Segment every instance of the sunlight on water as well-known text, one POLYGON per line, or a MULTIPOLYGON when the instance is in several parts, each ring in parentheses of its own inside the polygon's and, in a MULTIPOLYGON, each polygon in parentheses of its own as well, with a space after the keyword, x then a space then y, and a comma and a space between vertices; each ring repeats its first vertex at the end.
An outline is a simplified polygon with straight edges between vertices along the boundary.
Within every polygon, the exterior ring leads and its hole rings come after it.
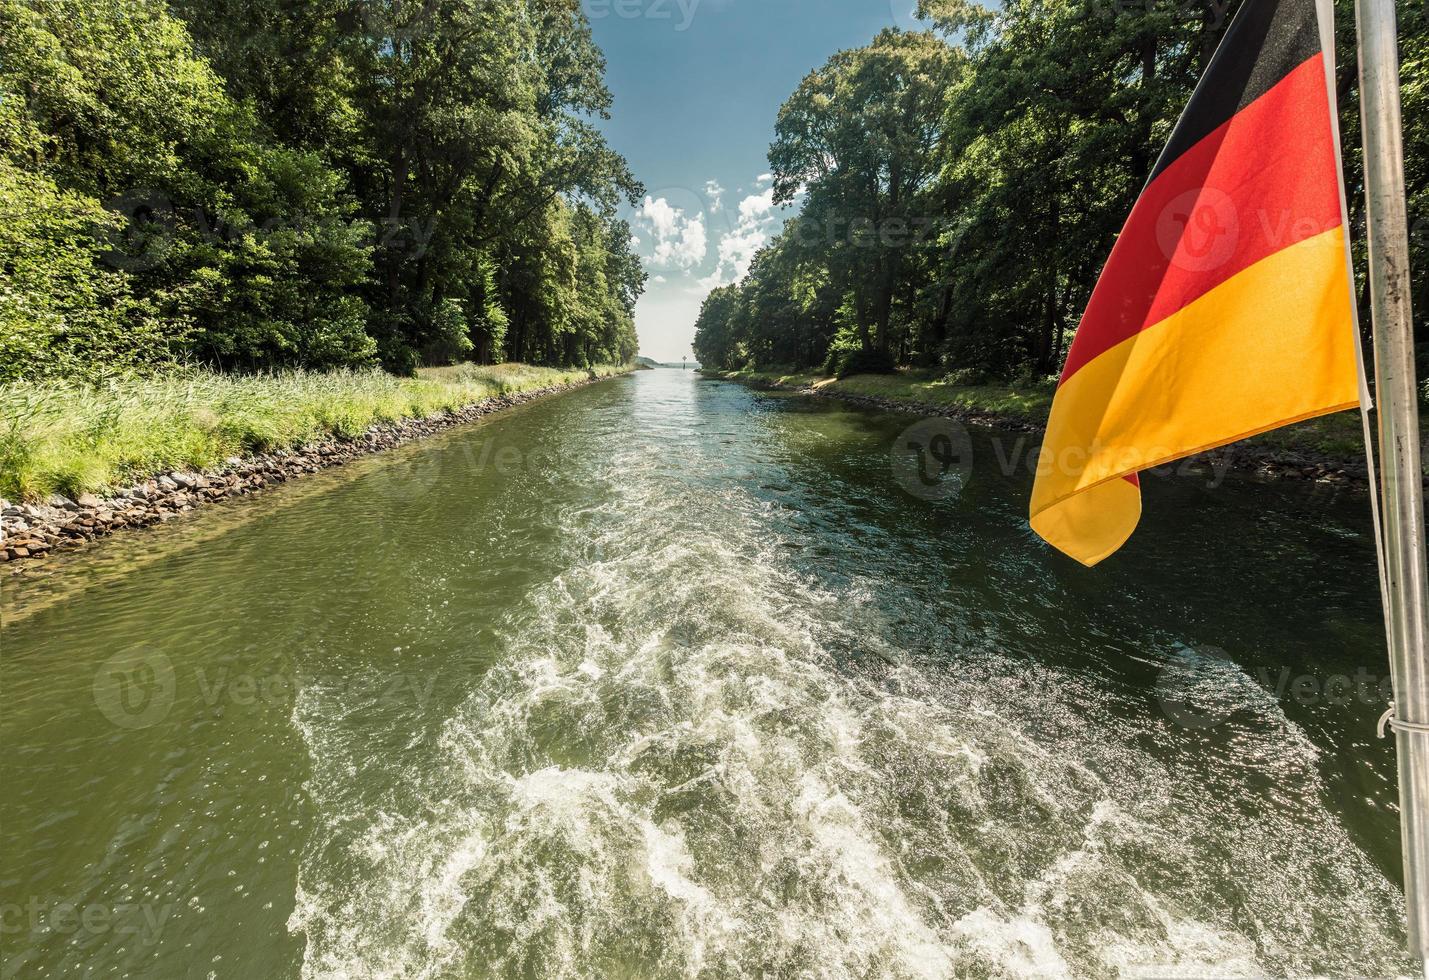
MULTIPOLYGON (((156 537, 150 559, 7 629, 5 815, 8 902, 148 899, 168 918, 152 942, 40 932, 9 937, 8 970, 53 977, 105 972, 208 977, 1088 977, 1387 976, 1405 971, 1393 864, 1392 757, 1363 738, 1379 705, 1299 707, 1257 680, 1248 664, 1347 671, 1345 652, 1374 637, 1374 598, 1306 577, 1296 556, 1325 542, 1259 529, 1267 489, 1241 486, 1155 508, 1124 561, 1096 576, 1058 565, 1025 531, 1026 474, 999 475, 986 445, 963 498, 928 502, 903 493, 889 471, 888 449, 910 420, 767 396, 673 372, 654 372, 542 403, 360 469, 190 548, 156 537), (95 666, 140 643, 174 670, 172 704, 151 728, 117 729, 94 710, 95 666), (1168 562, 1199 549, 1208 529, 1247 544, 1239 561, 1168 562), (239 678, 282 681, 269 699, 236 697, 239 678), (1227 602, 1242 576, 1273 599, 1227 602), (1302 627, 1281 647, 1278 620, 1292 615, 1302 627)), ((1357 505, 1289 498, 1347 550, 1360 548, 1357 505)))
MULTIPOLYGON (((300 877, 303 894, 289 926, 307 937, 306 977, 487 975, 1037 977, 1060 975, 1253 976, 1308 961, 1361 969, 1393 950, 1395 893, 1327 817, 1312 820, 1313 832, 1266 813, 1248 827, 1214 802, 1183 797, 1172 774, 1096 724, 1077 724, 1078 704, 1052 698, 1037 710, 1063 716, 1063 738, 1047 743, 1020 727, 1026 706, 1008 705, 985 677, 1019 668, 994 654, 961 651, 977 664, 840 666, 830 649, 877 638, 878 604, 827 589, 789 566, 769 503, 737 486, 686 480, 686 493, 670 493, 669 457, 627 452, 587 484, 601 504, 560 514, 569 534, 570 568, 526 596, 502 628, 498 660, 406 773, 418 805, 404 812, 329 809, 300 877), (1343 949, 1298 948, 1333 937, 1343 949), (1204 901, 1229 886, 1234 901, 1204 901)), ((315 762, 314 797, 338 800, 363 751, 361 731, 333 722, 342 706, 304 697, 295 712, 315 762)), ((1312 796, 1314 746, 1280 715, 1241 748, 1312 796)), ((691 473, 720 465, 714 452, 687 447, 679 467, 691 473)), ((1100 696, 1070 676, 1049 679, 1044 688, 1094 700, 1100 696)))

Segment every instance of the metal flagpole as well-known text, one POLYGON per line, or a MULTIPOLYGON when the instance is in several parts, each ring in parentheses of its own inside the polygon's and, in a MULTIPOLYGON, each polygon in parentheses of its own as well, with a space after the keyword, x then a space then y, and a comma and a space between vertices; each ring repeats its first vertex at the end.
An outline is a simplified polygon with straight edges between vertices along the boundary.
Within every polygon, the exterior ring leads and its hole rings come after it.
POLYGON ((1390 726, 1396 731, 1409 940, 1411 951, 1424 963, 1429 963, 1429 658, 1429 575, 1426 571, 1423 492, 1410 289, 1408 225, 1402 137, 1396 14, 1393 0, 1356 0, 1368 223, 1369 276, 1373 318, 1388 609, 1388 631, 1395 700, 1390 726))

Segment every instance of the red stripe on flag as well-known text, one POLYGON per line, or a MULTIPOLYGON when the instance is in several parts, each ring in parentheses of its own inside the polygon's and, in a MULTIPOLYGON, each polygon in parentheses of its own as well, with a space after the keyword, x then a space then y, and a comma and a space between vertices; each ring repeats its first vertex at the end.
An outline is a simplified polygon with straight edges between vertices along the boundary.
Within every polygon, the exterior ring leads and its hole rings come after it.
POLYGON ((1064 367, 1063 382, 1096 357, 1167 317, 1268 256, 1343 224, 1323 56, 1317 54, 1294 70, 1268 92, 1165 168, 1146 188, 1121 233, 1089 303, 1064 367))

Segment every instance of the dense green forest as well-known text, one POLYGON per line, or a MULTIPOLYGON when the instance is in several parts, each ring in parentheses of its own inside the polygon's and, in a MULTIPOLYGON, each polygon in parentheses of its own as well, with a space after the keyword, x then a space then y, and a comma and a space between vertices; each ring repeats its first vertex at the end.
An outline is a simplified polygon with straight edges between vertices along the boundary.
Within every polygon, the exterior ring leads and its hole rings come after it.
MULTIPOLYGON (((818 368, 845 373, 908 365, 938 370, 971 384, 987 379, 1039 380, 1055 373, 1110 247, 1239 3, 1234 0, 1007 0, 995 11, 964 0, 923 0, 924 32, 884 31, 866 48, 839 53, 806 78, 781 109, 770 154, 778 204, 799 203, 799 213, 756 258, 745 281, 712 292, 700 314, 694 351, 704 364, 718 368, 818 368)), ((1400 4, 1406 137, 1418 324, 1429 311, 1429 11, 1417 2, 1400 4)), ((1353 12, 1349 0, 1339 0, 1340 94, 1353 231, 1362 249, 1363 215, 1353 12)))
POLYGON ((611 105, 600 54, 578 0, 171 0, 0 0, 0 380, 86 377, 100 371, 189 363, 228 370, 381 365, 403 374, 422 364, 516 360, 563 367, 627 361, 638 351, 632 313, 646 278, 618 209, 643 191, 595 126, 611 105))

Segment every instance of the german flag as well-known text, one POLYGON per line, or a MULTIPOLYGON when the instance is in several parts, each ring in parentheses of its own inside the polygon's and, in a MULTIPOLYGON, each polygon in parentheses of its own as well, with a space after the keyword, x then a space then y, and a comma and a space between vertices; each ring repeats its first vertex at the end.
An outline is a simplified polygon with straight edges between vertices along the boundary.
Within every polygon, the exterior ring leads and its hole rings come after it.
POLYGON ((1293 422, 1358 406, 1358 354, 1332 73, 1333 35, 1328 11, 1322 21, 1316 0, 1245 0, 1180 121, 1113 249, 1071 347, 1052 409, 1031 502, 1031 525, 1047 542, 1089 566, 1117 551, 1135 529, 1142 511, 1138 472, 1293 422))

